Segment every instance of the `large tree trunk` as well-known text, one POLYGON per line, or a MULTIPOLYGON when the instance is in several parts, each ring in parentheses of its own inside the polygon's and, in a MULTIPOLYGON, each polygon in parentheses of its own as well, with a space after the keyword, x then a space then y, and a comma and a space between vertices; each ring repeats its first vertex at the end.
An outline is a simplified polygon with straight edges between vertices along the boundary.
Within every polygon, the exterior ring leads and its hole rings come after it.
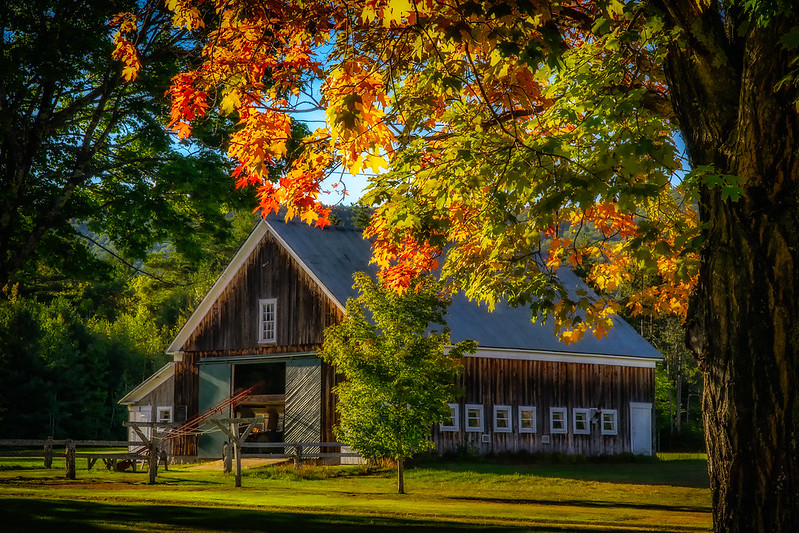
MULTIPOLYGON (((788 73, 788 61, 777 40, 797 20, 773 20, 767 29, 751 28, 742 40, 723 28, 735 14, 728 11, 726 21, 696 15, 689 46, 671 49, 667 69, 674 104, 693 165, 714 164, 720 173, 742 177, 744 195, 739 201, 723 200, 721 188, 702 190, 699 206, 705 240, 699 284, 691 299, 687 328, 689 345, 698 357, 704 378, 703 406, 715 531, 799 531, 799 205, 799 121, 794 103, 797 89, 788 86, 776 92, 776 83, 788 73)), ((689 14, 674 8, 672 15, 676 21, 689 14)))

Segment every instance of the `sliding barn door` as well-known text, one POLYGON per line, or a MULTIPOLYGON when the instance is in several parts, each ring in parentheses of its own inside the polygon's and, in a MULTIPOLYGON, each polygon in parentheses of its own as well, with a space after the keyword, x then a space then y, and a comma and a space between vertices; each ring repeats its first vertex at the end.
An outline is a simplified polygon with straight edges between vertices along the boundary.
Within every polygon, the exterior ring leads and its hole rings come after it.
POLYGON ((292 359, 286 363, 286 394, 284 438, 285 442, 319 442, 321 438, 321 360, 317 358, 309 358, 305 359, 292 359))

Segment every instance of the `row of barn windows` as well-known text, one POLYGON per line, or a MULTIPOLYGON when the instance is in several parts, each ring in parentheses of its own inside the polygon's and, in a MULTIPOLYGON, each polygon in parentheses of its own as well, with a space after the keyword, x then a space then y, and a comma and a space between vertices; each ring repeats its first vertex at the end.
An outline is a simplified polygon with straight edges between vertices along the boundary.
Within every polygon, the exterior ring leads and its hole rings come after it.
MULTIPOLYGON (((591 435, 592 425, 598 424, 601 435, 618 435, 618 411, 613 409, 572 408, 570 421, 569 416, 569 409, 565 407, 550 407, 549 412, 549 432, 553 434, 568 434, 570 426, 573 434, 591 435)), ((533 406, 519 406, 514 410, 512 406, 502 405, 495 405, 493 409, 493 432, 512 433, 516 426, 518 433, 537 433, 537 409, 533 406)), ((467 432, 482 432, 486 431, 484 408, 483 404, 466 404, 464 408, 463 429, 467 432)), ((440 427, 441 432, 456 432, 461 430, 460 404, 456 403, 449 403, 450 415, 440 427)))
MULTIPOLYGON (((617 411, 608 409, 600 411, 588 408, 573 408, 571 424, 573 434, 591 434, 592 421, 599 421, 601 435, 614 435, 618 434, 617 421, 617 411), (592 419, 594 413, 598 418, 592 419)), ((276 341, 276 299, 259 299, 259 322, 258 327, 260 343, 272 343, 276 341)), ((495 405, 493 411, 493 432, 513 433, 514 423, 513 410, 511 406, 495 405)), ((465 404, 465 428, 467 432, 485 432, 484 409, 482 404, 465 404)), ((516 423, 519 433, 536 433, 537 423, 537 412, 535 406, 518 406, 516 413, 516 423)), ((564 434, 569 433, 568 407, 550 407, 549 429, 552 434, 564 434)), ((441 431, 460 431, 460 404, 450 403, 451 414, 448 421, 440 426, 441 431)), ((169 417, 171 422, 171 411, 169 417)))

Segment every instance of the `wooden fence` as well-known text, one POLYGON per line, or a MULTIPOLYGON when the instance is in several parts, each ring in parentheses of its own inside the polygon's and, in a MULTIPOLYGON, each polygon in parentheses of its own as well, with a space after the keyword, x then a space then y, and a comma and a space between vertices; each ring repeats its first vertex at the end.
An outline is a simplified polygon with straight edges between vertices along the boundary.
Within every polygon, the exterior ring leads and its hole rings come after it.
MULTIPOLYGON (((141 447, 143 443, 136 441, 84 440, 74 440, 70 439, 56 440, 50 438, 46 439, 0 439, 0 448, 42 448, 38 450, 7 450, 0 452, 0 455, 10 457, 43 457, 45 468, 52 468, 53 458, 66 458, 66 479, 75 479, 76 464, 77 460, 83 458, 87 459, 87 469, 91 470, 98 461, 102 461, 107 469, 115 469, 119 461, 125 460, 130 461, 135 472, 137 462, 149 461, 149 456, 131 452, 103 451, 92 451, 82 452, 78 451, 79 447, 104 448, 141 447), (63 452, 57 450, 63 448, 63 452)), ((155 460, 161 458, 166 466, 166 456, 157 450, 155 460)))
MULTIPOLYGON (((76 463, 79 458, 87 458, 87 469, 91 470, 98 461, 102 461, 108 470, 115 470, 118 462, 126 460, 131 462, 134 472, 139 461, 147 464, 151 484, 155 482, 159 462, 163 463, 165 470, 169 461, 167 455, 159 449, 159 438, 150 439, 145 445, 139 441, 76 440, 69 439, 59 440, 49 439, 0 439, 0 452, 0 456, 13 457, 43 457, 45 468, 52 468, 53 458, 66 458, 66 479, 76 479, 76 463), (139 448, 143 453, 107 451, 96 451, 78 452, 79 447, 106 448, 139 448), (11 451, 6 448, 41 448, 11 451), (63 448, 63 452, 57 450, 63 448)), ((300 468, 305 460, 325 458, 361 458, 357 453, 343 450, 348 445, 335 442, 278 442, 272 443, 244 442, 247 432, 240 434, 235 426, 228 435, 231 439, 223 448, 223 472, 228 473, 233 472, 233 463, 235 459, 235 470, 236 486, 241 487, 241 458, 244 451, 255 450, 255 453, 246 453, 247 458, 293 459, 295 468, 300 468), (265 450, 276 450, 270 453, 265 450)))

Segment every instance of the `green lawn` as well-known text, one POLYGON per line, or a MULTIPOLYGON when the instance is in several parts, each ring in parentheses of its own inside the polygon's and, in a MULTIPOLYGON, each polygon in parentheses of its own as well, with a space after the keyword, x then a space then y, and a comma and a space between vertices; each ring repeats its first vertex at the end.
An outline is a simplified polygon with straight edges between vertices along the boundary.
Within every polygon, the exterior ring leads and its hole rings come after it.
POLYGON ((531 464, 502 464, 487 462, 422 464, 407 470, 407 495, 396 495, 392 470, 366 470, 360 467, 304 467, 300 474, 286 467, 264 467, 245 470, 241 488, 235 489, 233 476, 212 470, 182 466, 159 472, 156 485, 147 485, 147 473, 109 472, 97 467, 87 473, 85 460, 78 462, 77 481, 65 480, 59 461, 51 471, 41 468, 41 459, 0 459, 0 531, 35 533, 39 531, 230 531, 234 532, 331 531, 442 531, 466 529, 493 531, 705 531, 711 528, 710 503, 704 457, 697 455, 668 455, 651 462, 562 464, 548 462, 531 464))

